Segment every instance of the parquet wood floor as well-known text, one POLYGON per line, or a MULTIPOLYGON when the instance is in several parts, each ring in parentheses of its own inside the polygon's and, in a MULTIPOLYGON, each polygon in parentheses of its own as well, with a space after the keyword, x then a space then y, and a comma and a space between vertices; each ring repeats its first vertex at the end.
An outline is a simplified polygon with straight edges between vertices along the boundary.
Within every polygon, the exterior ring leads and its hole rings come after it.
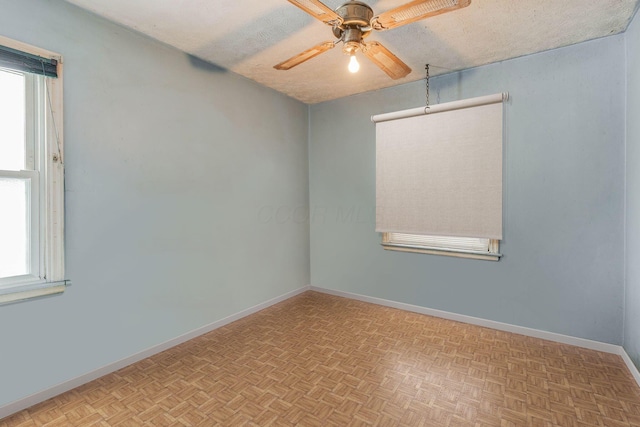
POLYGON ((308 291, 300 295, 80 387, 0 421, 0 427, 53 426, 245 426, 556 426, 640 426, 640 390, 619 356, 308 291))

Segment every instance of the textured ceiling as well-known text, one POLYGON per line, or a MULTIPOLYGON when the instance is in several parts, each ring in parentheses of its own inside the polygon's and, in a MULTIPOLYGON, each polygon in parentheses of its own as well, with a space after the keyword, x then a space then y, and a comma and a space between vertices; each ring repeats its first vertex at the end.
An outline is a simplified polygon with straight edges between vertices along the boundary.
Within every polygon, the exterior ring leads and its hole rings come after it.
MULTIPOLYGON (((639 0, 473 0, 468 7, 384 32, 373 32, 366 41, 378 40, 414 70, 401 80, 393 80, 360 54, 361 69, 356 75, 347 71, 348 58, 341 50, 341 45, 288 71, 277 71, 272 66, 321 42, 334 40, 330 27, 311 17, 285 0, 66 0, 72 3, 173 46, 183 51, 227 69, 307 103, 315 103, 417 80, 424 78, 424 63, 432 64, 431 74, 435 75, 477 66, 572 44, 621 32, 626 29, 639 0)), ((403 4, 409 0, 372 0, 367 2, 377 14, 403 4)), ((343 0, 324 0, 325 4, 335 10, 343 0)))

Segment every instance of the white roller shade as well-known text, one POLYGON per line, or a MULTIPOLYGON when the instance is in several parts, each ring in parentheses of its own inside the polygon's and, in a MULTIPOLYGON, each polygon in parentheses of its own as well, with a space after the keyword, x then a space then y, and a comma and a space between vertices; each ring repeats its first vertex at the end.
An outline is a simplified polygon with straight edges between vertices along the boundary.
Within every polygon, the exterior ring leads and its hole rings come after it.
POLYGON ((502 93, 494 96, 450 103, 455 110, 449 110, 446 103, 432 108, 439 112, 416 116, 415 110, 407 110, 411 117, 401 118, 402 114, 392 113, 394 118, 386 121, 379 121, 376 125, 376 231, 429 235, 502 239, 502 98, 502 93))

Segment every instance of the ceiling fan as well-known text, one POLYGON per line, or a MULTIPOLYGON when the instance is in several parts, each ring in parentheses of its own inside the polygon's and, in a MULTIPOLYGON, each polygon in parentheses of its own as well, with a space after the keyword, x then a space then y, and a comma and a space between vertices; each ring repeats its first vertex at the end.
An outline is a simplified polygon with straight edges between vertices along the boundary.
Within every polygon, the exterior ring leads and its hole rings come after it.
POLYGON ((288 70, 333 48, 340 42, 344 42, 343 53, 350 55, 349 70, 353 73, 357 72, 359 68, 355 53, 359 50, 383 71, 393 79, 398 79, 406 76, 411 72, 410 68, 380 43, 375 41, 365 43, 364 40, 372 30, 382 31, 391 29, 433 16, 459 9, 468 6, 472 0, 415 0, 375 16, 371 7, 361 1, 349 0, 334 11, 318 0, 287 0, 291 3, 331 27, 336 40, 324 42, 294 56, 274 66, 278 70, 288 70))

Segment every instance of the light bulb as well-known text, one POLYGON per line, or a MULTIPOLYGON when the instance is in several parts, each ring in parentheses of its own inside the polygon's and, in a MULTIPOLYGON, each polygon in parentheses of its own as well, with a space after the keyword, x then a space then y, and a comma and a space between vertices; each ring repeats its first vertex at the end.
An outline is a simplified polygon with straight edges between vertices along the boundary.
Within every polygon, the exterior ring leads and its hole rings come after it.
POLYGON ((349 62, 348 69, 351 73, 355 73, 359 71, 360 66, 356 58, 355 54, 351 54, 350 60, 349 62))

